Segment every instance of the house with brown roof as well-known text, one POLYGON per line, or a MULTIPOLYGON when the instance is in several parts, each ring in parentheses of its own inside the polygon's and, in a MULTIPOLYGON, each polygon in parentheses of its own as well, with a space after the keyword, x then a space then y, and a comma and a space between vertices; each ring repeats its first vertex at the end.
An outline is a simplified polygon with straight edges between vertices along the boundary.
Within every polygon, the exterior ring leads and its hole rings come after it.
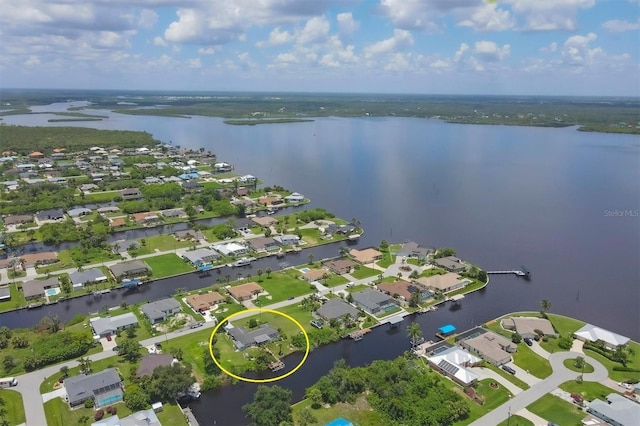
POLYGON ((204 294, 196 294, 185 297, 185 302, 191 307, 195 310, 200 312, 208 310, 217 305, 224 302, 225 298, 217 292, 211 292, 204 294))
POLYGON ((396 294, 398 298, 405 303, 407 303, 411 300, 412 294, 417 293, 419 294, 419 302, 423 302, 431 296, 431 294, 427 288, 421 284, 417 283, 411 283, 403 280, 399 280, 391 283, 386 282, 379 284, 375 287, 394 298, 396 294))
POLYGON ((433 292, 438 291, 445 293, 451 292, 462 288, 472 282, 468 279, 464 278, 457 274, 449 272, 441 275, 434 275, 430 277, 421 277, 415 280, 416 282, 425 286, 433 292))
POLYGON ((264 291, 264 290, 261 286, 254 282, 250 282, 248 283, 231 287, 227 289, 228 293, 236 300, 240 302, 248 300, 264 291))
POLYGON ((38 151, 34 151, 28 155, 30 159, 35 159, 44 158, 44 154, 43 153, 38 151))
POLYGON ((145 226, 153 224, 159 222, 161 222, 161 218, 157 214, 149 212, 144 212, 140 213, 136 213, 132 215, 133 220, 138 224, 145 226))
POLYGON ((43 280, 33 280, 27 281, 22 284, 22 290, 24 294, 25 299, 28 300, 33 298, 44 297, 46 289, 50 289, 55 287, 59 287, 59 282, 57 277, 47 279, 43 280))
POLYGON ((274 201, 278 201, 282 198, 278 195, 264 195, 266 196, 259 197, 257 202, 262 205, 267 206, 267 207, 272 205, 274 201))
POLYGON ((278 242, 274 238, 270 237, 259 237, 255 238, 247 239, 247 243, 251 249, 258 253, 262 252, 266 252, 279 250, 280 246, 278 242))
POLYGON ((269 227, 274 225, 278 222, 275 218, 267 216, 263 216, 265 217, 255 217, 251 218, 252 221, 260 226, 265 227, 269 227))
POLYGON ((310 282, 317 281, 323 278, 324 275, 329 273, 324 269, 311 269, 302 275, 302 278, 306 281, 310 282))
POLYGON ((543 335, 551 337, 557 337, 558 335, 555 331, 552 324, 548 319, 532 317, 512 317, 502 320, 501 323, 502 327, 506 329, 515 331, 524 338, 533 338, 537 336, 536 329, 543 333, 543 335))
POLYGON ((34 267, 44 265, 46 265, 58 262, 58 254, 55 252, 43 252, 39 253, 33 253, 21 255, 20 257, 22 260, 24 268, 34 267))
POLYGON ((383 253, 373 248, 367 248, 362 250, 354 249, 350 250, 349 255, 357 262, 364 265, 365 264, 373 263, 378 260, 382 259, 383 253))
POLYGON ((125 218, 114 218, 116 219, 112 219, 109 224, 111 228, 118 228, 126 226, 126 222, 125 218))
POLYGON ((3 220, 4 224, 7 225, 18 225, 33 222, 35 218, 31 215, 7 215, 3 220))
POLYGON ((339 259, 324 263, 324 267, 335 273, 339 275, 350 273, 353 268, 357 265, 353 260, 349 259, 339 259))
POLYGON ((502 336, 484 329, 478 328, 478 334, 471 338, 459 341, 458 344, 469 352, 476 354, 481 358, 494 365, 499 366, 508 363, 511 359, 511 353, 517 350, 516 344, 502 336))

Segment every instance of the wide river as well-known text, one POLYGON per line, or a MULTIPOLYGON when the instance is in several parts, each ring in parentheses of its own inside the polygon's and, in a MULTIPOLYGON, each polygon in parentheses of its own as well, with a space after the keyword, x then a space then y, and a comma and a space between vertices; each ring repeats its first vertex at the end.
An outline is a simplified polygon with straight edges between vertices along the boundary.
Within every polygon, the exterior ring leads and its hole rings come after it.
MULTIPOLYGON (((323 207, 346 219, 357 218, 366 230, 359 247, 378 245, 382 238, 392 242, 411 240, 434 247, 453 246, 460 256, 489 270, 512 269, 525 265, 533 274, 529 283, 511 276, 493 276, 487 290, 467 298, 458 311, 444 309, 418 318, 428 338, 445 321, 464 328, 511 311, 538 309, 541 298, 551 300, 553 312, 573 316, 640 340, 640 168, 640 136, 577 132, 575 128, 562 129, 448 124, 437 120, 402 118, 323 118, 307 123, 236 126, 225 125, 221 119, 205 117, 181 118, 131 116, 99 111, 111 117, 101 122, 56 123, 108 129, 145 130, 161 141, 184 147, 212 149, 220 160, 234 164, 237 172, 254 174, 267 184, 279 184, 311 198, 313 207, 323 207)), ((344 342, 314 351, 304 367, 281 384, 294 389, 294 400, 340 357, 347 358, 352 365, 360 365, 377 358, 391 359, 407 349, 406 324, 394 332, 381 328, 358 343, 344 342)), ((255 386, 244 384, 204 395, 192 408, 203 424, 242 424, 241 405, 251 399, 255 386)), ((53 125, 45 121, 54 115, 4 116, 6 124, 53 125)), ((64 109, 67 105, 55 105, 38 110, 64 109)))

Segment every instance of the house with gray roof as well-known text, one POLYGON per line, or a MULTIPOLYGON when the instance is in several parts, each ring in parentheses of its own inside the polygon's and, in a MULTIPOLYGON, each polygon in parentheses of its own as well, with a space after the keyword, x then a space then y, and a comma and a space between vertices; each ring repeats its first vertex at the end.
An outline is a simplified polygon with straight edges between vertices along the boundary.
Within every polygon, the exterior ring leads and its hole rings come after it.
POLYGON ((109 268, 115 279, 118 280, 125 278, 130 278, 143 276, 148 274, 152 271, 146 263, 142 261, 136 260, 137 261, 119 263, 111 266, 109 268))
POLYGON ((599 340, 605 343, 605 346, 610 349, 614 349, 619 346, 625 345, 629 342, 629 338, 599 327, 590 324, 586 324, 574 333, 574 335, 578 340, 591 342, 595 342, 599 340))
POLYGON ((369 313, 376 314, 381 312, 388 308, 395 307, 395 302, 393 298, 380 291, 372 289, 366 289, 352 294, 354 304, 369 313))
POLYGON ((0 301, 4 301, 12 299, 11 298, 10 287, 6 286, 8 287, 0 287, 0 301))
POLYGON ((53 277, 48 279, 42 280, 33 280, 27 281, 22 284, 22 290, 24 294, 26 301, 33 298, 44 297, 46 289, 50 289, 52 288, 59 287, 59 282, 57 277, 53 277))
POLYGON ((411 258, 424 259, 429 255, 435 253, 435 249, 421 246, 418 243, 410 241, 412 242, 407 242, 402 245, 401 249, 397 251, 396 255, 399 256, 411 258))
POLYGON ((277 236, 273 237, 275 241, 284 246, 294 246, 299 244, 300 242, 300 238, 296 235, 291 234, 287 234, 285 235, 277 236))
POLYGON ((151 376, 156 368, 162 366, 171 366, 173 362, 173 355, 169 354, 148 354, 143 356, 140 362, 140 365, 136 372, 136 377, 141 377, 145 375, 151 376))
POLYGON ((606 401, 595 399, 587 404, 587 412, 603 420, 609 424, 616 426, 628 426, 637 425, 640 418, 640 404, 615 393, 611 393, 606 397, 606 401))
POLYGON ((36 214, 36 218, 38 221, 57 220, 62 220, 64 217, 64 213, 62 209, 47 209, 49 210, 44 210, 39 212, 36 214))
POLYGON ((92 423, 91 426, 162 426, 153 408, 136 412, 124 418, 120 419, 117 414, 108 417, 104 417, 102 420, 92 423))
POLYGON ((324 319, 328 321, 332 319, 338 319, 342 318, 347 314, 354 318, 358 316, 359 311, 351 305, 343 300, 338 298, 334 298, 329 300, 320 307, 316 312, 317 315, 324 319))
POLYGON ((234 344, 238 350, 243 350, 252 346, 257 345, 264 344, 280 338, 280 335, 275 328, 268 324, 264 324, 254 329, 248 330, 240 326, 236 327, 230 324, 225 327, 225 328, 234 341, 234 344))
POLYGON ((108 278, 102 270, 98 268, 93 268, 85 270, 73 272, 68 275, 73 286, 77 288, 89 284, 106 281, 108 278))
POLYGON ((466 265, 463 260, 458 258, 455 256, 449 256, 435 259, 434 263, 438 266, 448 271, 453 272, 461 272, 466 269, 466 265))
POLYGON ((215 260, 219 257, 218 253, 213 250, 204 248, 200 248, 195 250, 187 251, 182 255, 182 258, 190 262, 194 266, 199 266, 207 262, 210 262, 215 260))
POLYGON ((87 208, 75 208, 67 211, 68 215, 73 218, 88 215, 92 213, 92 210, 87 208))
POLYGON ((109 335, 115 335, 118 331, 137 326, 138 324, 138 318, 132 313, 127 311, 127 313, 111 317, 100 317, 92 318, 89 320, 95 335, 102 337, 109 335))
POLYGON ((169 317, 181 311, 181 306, 179 302, 172 298, 166 298, 160 300, 142 305, 141 310, 153 325, 154 324, 165 320, 169 317))
POLYGON ((93 399, 95 407, 102 407, 122 401, 124 393, 122 381, 115 368, 109 368, 100 372, 88 375, 83 374, 73 377, 68 378, 63 382, 68 396, 69 406, 74 407, 82 404, 88 399, 93 399))
POLYGON ((262 252, 273 251, 278 250, 280 246, 274 238, 270 237, 258 237, 247 240, 247 244, 248 244, 250 248, 256 252, 262 252))

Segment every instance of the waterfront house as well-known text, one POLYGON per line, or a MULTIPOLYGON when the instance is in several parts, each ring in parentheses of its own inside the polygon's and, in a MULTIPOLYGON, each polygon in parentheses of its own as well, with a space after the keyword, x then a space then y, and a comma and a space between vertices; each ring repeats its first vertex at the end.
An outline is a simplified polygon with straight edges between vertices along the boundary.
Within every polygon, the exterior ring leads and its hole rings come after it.
POLYGON ((293 193, 289 195, 284 197, 285 201, 289 203, 299 203, 305 200, 303 195, 296 192, 293 192, 293 193))
MULTIPOLYGON (((152 404, 152 409, 141 410, 122 418, 115 414, 109 417, 104 417, 102 420, 92 423, 91 426, 162 426, 154 410, 152 404)), ((157 403, 161 406, 163 404, 157 403)))
POLYGON ((268 324, 264 324, 254 329, 248 330, 240 326, 235 327, 230 322, 225 328, 228 334, 232 337, 234 344, 238 350, 243 350, 253 346, 265 344, 280 338, 280 335, 275 328, 268 324))
POLYGON ((194 266, 196 267, 200 266, 205 263, 214 261, 219 257, 218 253, 210 249, 202 248, 194 250, 184 252, 182 258, 186 260, 194 266))
POLYGON ((258 253, 262 252, 266 252, 279 250, 280 246, 274 238, 270 237, 258 237, 247 240, 247 243, 252 250, 258 253))
POLYGON ((300 239, 297 235, 287 234, 286 235, 276 236, 272 238, 279 244, 283 246, 295 246, 299 244, 300 243, 300 239))
POLYGON ((215 291, 202 294, 196 294, 190 295, 185 298, 185 302, 192 308, 197 311, 201 313, 212 308, 217 305, 222 303, 226 300, 222 295, 215 291))
POLYGON ((277 203, 281 200, 281 196, 278 194, 274 195, 265 195, 258 198, 257 203, 260 205, 267 207, 268 207, 275 204, 273 203, 279 204, 277 203))
POLYGON ((146 375, 151 376, 156 368, 159 367, 171 366, 174 361, 173 355, 169 354, 146 354, 141 358, 140 365, 136 372, 136 377, 140 378, 146 375))
POLYGON ((365 289, 365 290, 358 292, 352 294, 354 304, 365 311, 374 315, 395 307, 394 299, 379 291, 374 289, 365 289))
POLYGON ((216 244, 211 246, 211 248, 217 251, 223 255, 233 257, 237 256, 246 255, 248 251, 247 247, 237 243, 233 242, 232 243, 222 244, 216 244))
POLYGON ((121 217, 119 218, 115 218, 110 221, 109 224, 110 227, 115 229, 119 228, 124 227, 127 225, 126 219, 121 217))
POLYGON ((81 287, 90 284, 107 281, 108 278, 101 269, 97 268, 93 268, 81 271, 76 271, 69 274, 70 280, 74 288, 81 287))
POLYGON ((335 235, 349 235, 355 232, 358 229, 354 225, 350 224, 341 225, 337 225, 332 223, 323 228, 321 227, 320 229, 323 234, 328 237, 332 237, 335 235))
POLYGON ((9 215, 4 217, 3 222, 6 226, 13 225, 19 225, 27 223, 33 222, 34 219, 32 215, 9 215))
POLYGON ((39 253, 34 253, 24 254, 20 256, 24 268, 36 267, 46 265, 52 264, 58 262, 58 252, 41 252, 39 253))
POLYGON ((68 210, 67 213, 69 216, 73 218, 88 215, 92 213, 92 209, 85 208, 79 207, 81 208, 76 208, 68 210))
POLYGON ((381 283, 376 286, 379 290, 393 297, 396 295, 403 303, 409 303, 413 294, 415 293, 419 293, 419 301, 420 303, 428 299, 432 295, 426 287, 419 283, 412 283, 402 280, 398 280, 391 283, 385 282, 381 283))
POLYGON ((177 241, 197 241, 205 239, 205 237, 202 231, 191 229, 176 231, 173 234, 177 241))
POLYGON ((11 295, 10 288, 9 286, 3 286, 5 287, 0 287, 0 301, 6 301, 11 299, 11 295))
POLYGON ((150 267, 144 262, 139 260, 135 260, 137 261, 125 262, 116 264, 109 267, 109 269, 113 275, 116 280, 120 280, 124 278, 131 278, 144 276, 148 275, 151 271, 150 267))
POLYGON ((36 217, 37 221, 41 222, 46 221, 56 221, 64 219, 64 213, 62 209, 50 209, 44 210, 36 213, 36 217))
POLYGON ((35 298, 44 297, 45 295, 45 290, 59 287, 59 282, 58 277, 53 277, 48 279, 42 280, 31 280, 27 281, 22 284, 22 289, 25 299, 27 300, 35 298))
POLYGON ((227 289, 228 293, 236 300, 239 302, 246 300, 248 300, 264 291, 264 290, 261 286, 254 282, 248 282, 250 283, 243 284, 236 286, 231 287, 227 289))
POLYGON ((76 407, 82 404, 88 399, 93 399, 95 408, 102 407, 122 401, 124 393, 122 381, 115 368, 108 368, 98 373, 87 375, 83 374, 68 378, 64 381, 64 385, 68 398, 70 407, 76 407))
POLYGON ((99 189, 98 185, 91 183, 87 183, 89 184, 83 184, 79 186, 79 190, 85 194, 95 190, 97 190, 99 189))
POLYGON ((396 255, 398 256, 410 258, 425 259, 431 254, 435 253, 435 249, 421 246, 415 242, 407 242, 402 245, 401 249, 397 251, 396 255))
POLYGON ((262 217, 255 217, 251 218, 252 221, 258 225, 264 227, 270 227, 276 224, 277 224, 277 220, 274 218, 269 216, 266 216, 262 217))
POLYGON ((470 352, 476 354, 484 360, 496 366, 505 364, 511 361, 511 353, 516 351, 517 347, 514 343, 502 336, 492 332, 485 330, 481 328, 477 328, 478 333, 472 337, 459 341, 458 345, 470 352))
POLYGON ((448 271, 453 272, 461 272, 465 270, 467 266, 464 261, 454 256, 449 256, 433 260, 436 265, 448 271))
POLYGON ((595 399, 587 404, 587 412, 604 421, 608 424, 616 426, 624 426, 637 425, 640 418, 640 405, 636 402, 616 393, 611 393, 606 397, 606 401, 595 399))
POLYGON ((115 335, 119 331, 134 327, 138 325, 138 319, 132 312, 128 312, 123 314, 112 317, 99 317, 91 318, 89 321, 95 335, 101 337, 105 337, 108 335, 115 335))
POLYGON ((182 218, 187 217, 187 215, 184 210, 185 209, 179 208, 173 208, 175 209, 171 209, 161 210, 156 213, 158 213, 166 218, 182 218))
POLYGON ((367 248, 362 250, 355 249, 349 250, 349 255, 357 262, 364 265, 365 264, 373 263, 378 260, 382 259, 383 255, 381 252, 373 248, 367 248))
POLYGON ((523 338, 534 338, 539 334, 535 331, 538 330, 545 336, 552 337, 557 337, 558 335, 555 331, 550 321, 546 319, 533 317, 511 317, 500 321, 503 328, 517 332, 523 338))
POLYGON ((132 215, 132 219, 139 225, 146 226, 152 225, 162 221, 160 217, 157 214, 149 212, 142 212, 140 213, 136 213, 132 215))
POLYGON ((428 277, 421 277, 416 279, 415 282, 424 286, 433 292, 439 291, 445 294, 462 288, 471 283, 471 280, 464 278, 457 274, 449 272, 441 275, 435 275, 428 277))
POLYGON ((481 359, 456 346, 453 346, 432 356, 426 357, 431 368, 450 378, 455 382, 464 387, 469 386, 478 380, 478 376, 469 368, 475 367, 481 364, 481 359))
POLYGON ((181 311, 181 306, 179 302, 172 298, 167 298, 142 305, 140 309, 152 324, 166 320, 169 317, 181 311))
POLYGON ((330 261, 324 263, 323 266, 333 272, 339 275, 351 273, 350 272, 354 269, 357 264, 353 260, 349 259, 340 259, 336 260, 330 261))
POLYGON ((98 214, 116 213, 120 211, 120 209, 116 206, 104 206, 106 207, 101 207, 97 209, 98 214))
POLYGON ((359 311, 351 305, 343 300, 339 298, 333 298, 335 299, 330 299, 325 303, 316 311, 316 315, 328 321, 335 319, 339 319, 343 318, 347 314, 353 318, 357 318, 359 311))
POLYGON ((310 269, 302 275, 302 278, 306 281, 310 282, 317 281, 323 278, 325 274, 329 275, 329 273, 324 269, 310 269))
POLYGON ((217 162, 219 163, 214 163, 213 167, 214 171, 219 173, 224 172, 228 172, 232 170, 234 168, 229 163, 223 162, 217 162))
POLYGON ((586 324, 574 333, 575 338, 584 342, 595 342, 599 340, 603 342, 606 347, 613 350, 619 346, 625 345, 629 342, 629 338, 599 327, 590 324, 586 324))
POLYGON ((196 181, 192 180, 188 181, 181 183, 182 188, 189 192, 198 192, 202 190, 203 186, 203 185, 196 181))
POLYGON ((132 200, 137 200, 142 198, 142 194, 138 188, 128 188, 120 191, 120 194, 123 200, 127 201, 132 200))

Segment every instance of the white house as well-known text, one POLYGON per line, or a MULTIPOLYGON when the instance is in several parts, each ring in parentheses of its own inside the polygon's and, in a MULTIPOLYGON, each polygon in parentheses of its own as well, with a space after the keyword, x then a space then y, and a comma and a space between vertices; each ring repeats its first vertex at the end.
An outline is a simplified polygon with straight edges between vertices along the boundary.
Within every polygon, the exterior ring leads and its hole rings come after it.
POLYGON ((593 342, 599 340, 603 341, 608 348, 614 349, 618 346, 627 344, 630 339, 626 337, 590 324, 587 324, 574 333, 575 337, 579 340, 593 342))
POLYGON ((304 201, 304 197, 303 195, 296 192, 284 197, 285 201, 288 202, 293 203, 300 202, 304 201))

